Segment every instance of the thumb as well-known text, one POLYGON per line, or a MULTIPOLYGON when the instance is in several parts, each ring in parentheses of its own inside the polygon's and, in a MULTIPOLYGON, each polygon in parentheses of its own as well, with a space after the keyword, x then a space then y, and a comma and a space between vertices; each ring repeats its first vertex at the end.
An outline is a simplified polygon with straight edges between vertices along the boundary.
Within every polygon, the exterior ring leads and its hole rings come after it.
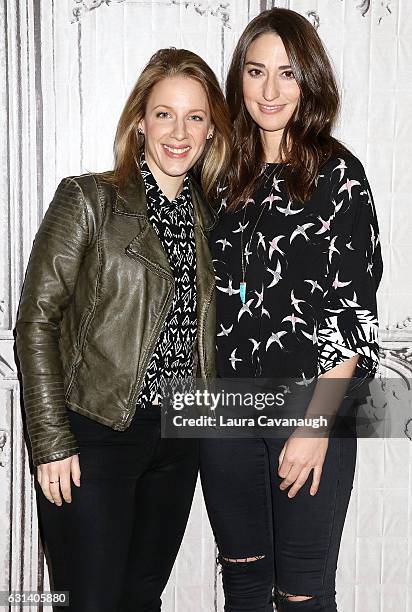
POLYGON ((81 473, 78 454, 77 454, 72 457, 71 466, 71 473, 74 484, 79 487, 80 485, 80 479, 81 473))

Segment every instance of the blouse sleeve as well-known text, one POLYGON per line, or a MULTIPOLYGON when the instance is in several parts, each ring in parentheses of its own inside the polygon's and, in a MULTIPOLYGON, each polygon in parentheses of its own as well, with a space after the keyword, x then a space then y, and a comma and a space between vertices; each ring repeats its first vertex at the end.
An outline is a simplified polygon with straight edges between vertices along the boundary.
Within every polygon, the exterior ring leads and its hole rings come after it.
POLYGON ((331 192, 334 211, 331 222, 331 230, 323 310, 318 335, 318 374, 322 374, 347 359, 358 353, 359 357, 354 377, 358 378, 373 377, 379 364, 378 325, 376 294, 382 275, 383 268, 376 211, 371 190, 362 165, 356 157, 344 158, 335 163, 331 172, 331 192))

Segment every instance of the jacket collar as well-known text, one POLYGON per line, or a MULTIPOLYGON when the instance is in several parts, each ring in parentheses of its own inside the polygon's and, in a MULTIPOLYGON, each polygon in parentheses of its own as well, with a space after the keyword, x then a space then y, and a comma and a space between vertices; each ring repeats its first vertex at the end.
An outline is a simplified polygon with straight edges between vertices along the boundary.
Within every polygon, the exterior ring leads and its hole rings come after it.
MULTIPOLYGON (((141 175, 136 173, 135 177, 131 178, 127 184, 122 189, 116 188, 117 193, 114 205, 114 212, 126 215, 147 217, 147 208, 145 188, 143 179, 141 175)), ((218 218, 216 211, 209 205, 199 186, 192 176, 189 175, 190 190, 194 209, 195 225, 199 225, 204 231, 209 231, 216 225, 218 218)))

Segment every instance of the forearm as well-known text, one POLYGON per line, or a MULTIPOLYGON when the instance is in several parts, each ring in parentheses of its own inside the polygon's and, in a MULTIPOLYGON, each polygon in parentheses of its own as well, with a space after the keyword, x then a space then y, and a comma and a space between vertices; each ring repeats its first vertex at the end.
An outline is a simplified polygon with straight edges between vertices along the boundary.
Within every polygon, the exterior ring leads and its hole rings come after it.
POLYGON ((327 423, 315 430, 310 427, 304 428, 302 427, 298 429, 302 434, 310 432, 312 433, 317 432, 324 435, 329 433, 335 421, 336 416, 341 405, 349 384, 354 373, 359 356, 357 355, 345 360, 319 377, 312 396, 305 412, 305 419, 318 420, 323 417, 327 423))

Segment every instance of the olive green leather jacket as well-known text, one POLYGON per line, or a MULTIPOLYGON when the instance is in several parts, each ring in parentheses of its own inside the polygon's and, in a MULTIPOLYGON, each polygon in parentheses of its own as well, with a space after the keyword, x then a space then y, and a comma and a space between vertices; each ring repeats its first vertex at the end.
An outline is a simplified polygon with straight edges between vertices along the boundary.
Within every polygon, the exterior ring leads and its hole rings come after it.
MULTIPOLYGON (((130 424, 146 370, 174 296, 174 280, 164 248, 148 219, 144 185, 140 175, 121 190, 104 179, 104 173, 63 178, 35 237, 23 287, 16 324, 16 347, 22 376, 24 405, 34 465, 66 458, 80 451, 69 425, 66 406, 116 430, 125 430, 130 424)), ((208 205, 194 179, 189 179, 194 210, 197 280, 197 341, 194 347, 194 372, 205 380, 215 376, 215 277, 206 233, 216 224, 217 215, 208 205)))

